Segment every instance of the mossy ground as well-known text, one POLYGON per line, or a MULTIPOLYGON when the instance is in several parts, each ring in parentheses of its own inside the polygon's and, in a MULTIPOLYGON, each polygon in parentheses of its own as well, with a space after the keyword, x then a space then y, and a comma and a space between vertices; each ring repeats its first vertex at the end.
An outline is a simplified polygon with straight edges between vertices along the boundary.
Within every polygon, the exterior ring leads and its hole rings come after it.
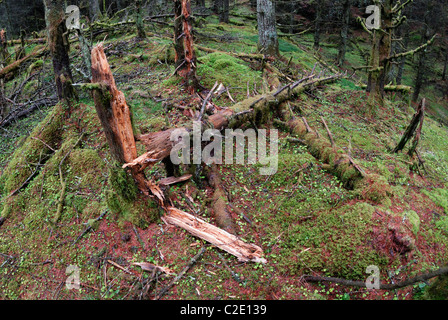
MULTIPOLYGON (((203 245, 208 246, 204 256, 168 294, 167 299, 381 299, 440 298, 447 286, 443 282, 436 294, 422 284, 391 292, 349 288, 331 284, 312 284, 301 281, 302 274, 334 276, 357 280, 367 279, 366 266, 376 265, 380 268, 382 281, 398 281, 448 263, 448 227, 446 186, 448 174, 447 128, 431 117, 425 118, 419 150, 427 171, 416 171, 407 155, 390 153, 412 117, 413 109, 398 97, 392 98, 372 117, 365 113, 366 94, 358 88, 353 80, 345 79, 322 90, 307 92, 291 103, 292 110, 302 113, 323 138, 326 132, 319 120, 324 117, 337 144, 371 174, 377 174, 390 185, 392 195, 388 202, 379 203, 348 189, 301 145, 287 140, 288 132, 280 130, 278 172, 272 176, 260 176, 260 166, 222 165, 219 170, 227 197, 233 206, 227 208, 235 222, 238 235, 247 241, 261 245, 268 264, 239 264, 234 257, 208 245, 178 228, 164 224, 159 210, 152 200, 138 194, 125 172, 113 164, 89 93, 81 93, 81 101, 69 118, 62 118, 62 106, 47 108, 10 128, 15 134, 13 139, 1 138, 0 175, 1 206, 8 219, 0 229, 0 299, 139 299, 143 291, 135 281, 142 271, 131 262, 151 262, 179 272, 203 245), (61 191, 59 168, 62 159, 71 150, 61 168, 67 183, 67 192, 61 217, 56 224, 52 223, 61 191), (66 269, 70 264, 80 267, 81 290, 69 290, 65 287, 66 269), (33 173, 33 166, 46 154, 47 158, 36 177, 14 197, 6 198, 33 173), (77 239, 104 211, 105 215, 83 238, 77 239), (128 268, 133 274, 128 274, 110 264, 107 259, 128 268), (412 249, 407 251, 406 243, 397 241, 397 236, 411 240, 412 249), (53 149, 44 148, 40 141, 29 137, 39 137, 53 149), (74 145, 84 131, 84 136, 78 145, 74 145)), ((194 110, 199 105, 196 97, 186 96, 180 79, 172 76, 174 70, 170 29, 142 41, 136 41, 133 34, 111 36, 106 42, 111 48, 106 52, 117 82, 132 109, 137 133, 154 132, 190 121, 190 115, 174 106, 181 105, 194 110)), ((207 54, 198 50, 200 83, 210 89, 217 80, 229 87, 234 99, 239 101, 246 97, 248 80, 252 91, 263 86, 259 65, 220 53, 207 54)), ((233 24, 218 24, 216 16, 206 18, 197 40, 201 45, 221 51, 255 53, 257 42, 256 30, 250 21, 235 16, 233 24)), ((205 182, 200 186, 191 181, 170 187, 167 192, 176 207, 191 212, 212 223, 209 201, 211 191, 205 182)), ((306 34, 292 42, 281 38, 280 49, 284 57, 277 67, 284 67, 291 57, 296 72, 311 69, 316 62, 311 51, 312 35, 306 34)), ((324 40, 322 56, 331 61, 337 51, 324 40)), ((354 51, 348 55, 348 65, 363 65, 361 57, 354 51)), ((164 168, 160 164, 149 172, 156 180, 165 176, 164 168)), ((213 101, 221 107, 232 104, 225 94, 213 101)), ((160 289, 171 278, 160 278, 157 284, 160 289)), ((72 52, 73 63, 80 63, 80 57, 72 52)), ((45 60, 42 67, 45 71, 49 62, 45 60)))

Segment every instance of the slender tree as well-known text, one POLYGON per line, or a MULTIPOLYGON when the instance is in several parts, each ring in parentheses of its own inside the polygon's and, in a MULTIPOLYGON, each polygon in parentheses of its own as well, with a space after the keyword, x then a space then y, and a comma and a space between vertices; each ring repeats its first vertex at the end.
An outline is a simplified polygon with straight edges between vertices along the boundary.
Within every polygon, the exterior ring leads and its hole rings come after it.
POLYGON ((349 30, 349 26, 351 14, 351 10, 352 0, 343 0, 342 5, 342 24, 340 32, 340 40, 337 61, 338 66, 342 66, 345 61, 345 57, 347 48, 349 30))
POLYGON ((315 0, 315 7, 316 11, 314 23, 314 40, 313 49, 318 50, 320 46, 320 37, 321 31, 322 17, 324 2, 324 0, 315 0))
POLYGON ((192 94, 199 88, 199 83, 196 72, 197 63, 193 43, 193 39, 191 19, 191 0, 174 0, 174 9, 175 13, 174 28, 175 68, 176 66, 175 73, 185 79, 185 82, 188 92, 192 94))
POLYGON ((136 11, 136 20, 137 34, 137 38, 140 39, 145 39, 146 37, 146 35, 143 21, 142 4, 142 0, 137 0, 135 1, 136 11))
POLYGON ((279 55, 279 46, 277 33, 276 26, 276 19, 274 2, 271 0, 257 0, 257 13, 258 33, 259 37, 258 46, 258 50, 263 53, 271 56, 275 56, 279 55))
POLYGON ((45 15, 48 33, 48 42, 50 51, 52 56, 54 73, 58 98, 61 101, 69 102, 78 98, 72 84, 72 75, 70 67, 68 31, 66 25, 65 14, 63 8, 63 0, 44 0, 45 8, 45 15))
POLYGON ((392 52, 392 36, 397 28, 406 20, 406 16, 402 13, 404 8, 413 0, 406 0, 403 2, 400 0, 375 0, 374 3, 380 9, 381 15, 381 22, 379 28, 369 29, 361 18, 359 20, 363 27, 371 35, 371 50, 369 64, 366 68, 368 73, 368 78, 367 91, 369 92, 368 107, 368 113, 373 113, 376 107, 383 105, 384 100, 384 88, 386 84, 387 75, 389 74, 391 63, 405 56, 414 54, 430 45, 434 41, 435 36, 416 49, 405 52, 394 54, 392 52))
POLYGON ((100 11, 99 0, 89 0, 89 16, 91 21, 93 21, 99 18, 101 13, 100 11))

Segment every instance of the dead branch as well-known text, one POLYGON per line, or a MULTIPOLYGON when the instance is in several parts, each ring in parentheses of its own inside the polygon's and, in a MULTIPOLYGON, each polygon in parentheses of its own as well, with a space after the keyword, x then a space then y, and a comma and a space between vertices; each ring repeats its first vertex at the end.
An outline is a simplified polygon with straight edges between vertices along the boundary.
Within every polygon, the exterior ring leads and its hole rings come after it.
MULTIPOLYGON (((420 275, 414 277, 394 284, 384 284, 380 283, 379 290, 393 290, 403 288, 414 284, 420 282, 424 282, 438 276, 448 274, 448 267, 442 267, 437 270, 420 275)), ((349 280, 340 278, 330 277, 310 276, 306 275, 302 278, 306 281, 311 282, 331 282, 340 284, 345 286, 366 287, 366 282, 349 280)))
POLYGON ((185 268, 166 286, 160 290, 160 292, 156 294, 155 299, 156 300, 160 300, 184 275, 187 272, 195 265, 197 261, 201 258, 205 251, 205 247, 202 247, 198 254, 197 254, 193 257, 185 268))

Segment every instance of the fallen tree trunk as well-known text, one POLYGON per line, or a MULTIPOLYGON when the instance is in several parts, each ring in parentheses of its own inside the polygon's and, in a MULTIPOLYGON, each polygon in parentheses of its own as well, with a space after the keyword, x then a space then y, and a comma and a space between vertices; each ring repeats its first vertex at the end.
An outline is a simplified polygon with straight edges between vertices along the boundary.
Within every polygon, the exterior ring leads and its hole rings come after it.
MULTIPOLYGON (((386 179, 381 176, 374 174, 369 174, 356 163, 350 155, 346 154, 344 150, 338 147, 333 143, 319 135, 309 127, 306 121, 303 117, 297 118, 290 115, 290 110, 285 107, 281 110, 283 116, 286 120, 291 133, 295 135, 305 143, 310 153, 316 158, 324 162, 322 168, 327 170, 337 176, 343 183, 346 188, 355 190, 363 198, 377 202, 381 202, 387 199, 391 194, 391 188, 386 179)), ((329 132, 328 126, 327 131, 329 132)))
POLYGON ((46 52, 46 47, 41 47, 36 49, 31 53, 21 59, 16 61, 12 63, 0 70, 0 79, 4 79, 9 80, 14 77, 14 72, 19 68, 20 68, 22 64, 32 58, 37 57, 38 57, 46 52))
MULTIPOLYGON (((113 156, 116 161, 122 164, 128 163, 138 157, 129 109, 123 93, 117 89, 116 85, 104 52, 103 46, 100 44, 92 49, 92 83, 91 88, 94 94, 95 106, 113 156)), ((233 255, 237 256, 241 261, 252 261, 261 262, 265 261, 262 257, 263 253, 260 247, 247 243, 223 230, 187 213, 177 209, 167 204, 163 192, 157 184, 145 178, 141 168, 137 166, 130 166, 131 173, 139 188, 145 195, 155 195, 159 205, 166 213, 162 218, 167 222, 185 229, 193 235, 205 240, 233 255)), ((171 146, 169 139, 171 129, 162 134, 162 139, 157 134, 152 141, 157 145, 168 142, 171 146)), ((150 158, 144 158, 142 164, 146 167, 157 162, 150 158)))
MULTIPOLYGON (((227 128, 238 128, 243 124, 251 121, 254 123, 259 124, 266 121, 267 113, 274 111, 278 111, 279 107, 282 103, 300 94, 304 91, 313 87, 335 81, 345 76, 343 73, 313 80, 313 76, 297 81, 265 95, 259 95, 251 97, 236 104, 229 108, 221 110, 207 118, 206 121, 211 127, 220 130, 227 128)), ((145 145, 147 152, 134 160, 124 165, 124 167, 137 167, 140 172, 150 165, 150 164, 161 161, 170 155, 172 149, 175 144, 170 140, 171 134, 175 129, 169 129, 164 131, 141 135, 138 139, 141 143, 145 145)), ((193 125, 177 129, 184 129, 188 132, 192 132, 193 125)))
MULTIPOLYGON (((415 277, 392 284, 379 284, 379 290, 394 290, 406 287, 415 284, 419 282, 424 282, 438 276, 444 275, 448 274, 448 267, 442 267, 437 270, 423 274, 415 276, 415 277)), ((366 281, 356 281, 333 277, 329 277, 311 276, 306 275, 302 278, 306 281, 311 282, 331 282, 340 284, 346 286, 362 287, 366 288, 366 281)))

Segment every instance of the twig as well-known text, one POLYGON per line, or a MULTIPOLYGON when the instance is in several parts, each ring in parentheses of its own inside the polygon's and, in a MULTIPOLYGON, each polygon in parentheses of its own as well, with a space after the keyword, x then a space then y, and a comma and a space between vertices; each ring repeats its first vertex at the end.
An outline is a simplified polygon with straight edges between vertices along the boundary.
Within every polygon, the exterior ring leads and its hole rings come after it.
MULTIPOLYGON (((92 227, 90 224, 83 232, 83 233, 79 235, 77 239, 72 243, 72 245, 76 244, 82 237, 90 231, 91 231, 92 227)), ((108 210, 106 209, 107 210, 103 211, 101 215, 97 218, 96 218, 94 222, 96 222, 102 219, 105 214, 106 214, 108 210)))
POLYGON ((211 98, 213 94, 213 93, 216 88, 218 84, 218 82, 215 82, 215 83, 212 89, 211 89, 203 103, 198 119, 198 121, 201 121, 202 117, 204 113, 208 102, 211 98))
POLYGON ((161 291, 156 295, 155 300, 159 300, 160 299, 165 295, 167 291, 171 289, 177 281, 179 281, 183 276, 202 256, 205 251, 205 247, 203 246, 198 254, 197 254, 192 258, 187 266, 171 281, 168 285, 161 289, 161 291))
POLYGON ((321 119, 324 126, 326 130, 332 146, 333 148, 335 147, 335 143, 332 135, 327 125, 327 124, 322 116, 321 115, 321 119))
MULTIPOLYGON (((409 279, 393 284, 380 284, 379 289, 382 290, 393 290, 401 288, 412 285, 416 283, 426 281, 432 278, 442 275, 448 274, 448 267, 441 267, 440 269, 425 274, 419 275, 413 278, 409 279)), ((303 280, 310 282, 331 282, 336 283, 347 286, 366 287, 366 282, 360 281, 355 281, 339 278, 330 277, 310 276, 304 276, 303 280)))

